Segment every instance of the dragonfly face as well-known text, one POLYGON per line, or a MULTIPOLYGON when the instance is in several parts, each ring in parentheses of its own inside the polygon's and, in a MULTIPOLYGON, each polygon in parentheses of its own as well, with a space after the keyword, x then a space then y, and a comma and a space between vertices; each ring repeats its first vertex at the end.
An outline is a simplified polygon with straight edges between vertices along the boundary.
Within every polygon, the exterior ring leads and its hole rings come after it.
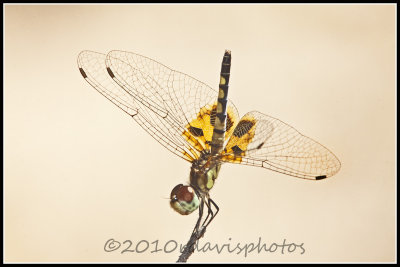
POLYGON ((280 120, 256 111, 249 112, 241 118, 234 104, 228 98, 228 90, 231 55, 229 50, 225 52, 222 64, 219 90, 215 90, 200 81, 185 74, 171 69, 151 59, 134 53, 123 51, 112 51, 106 54, 83 50, 78 57, 79 71, 85 80, 100 93, 130 116, 157 141, 174 154, 191 163, 190 185, 177 185, 171 192, 170 206, 179 213, 186 215, 199 208, 201 214, 203 205, 207 206, 210 214, 211 206, 217 207, 209 196, 209 190, 213 187, 222 163, 232 163, 262 167, 277 172, 295 177, 311 180, 320 180, 335 175, 340 170, 340 162, 333 153, 319 143, 303 135, 295 129, 280 120))
POLYGON ((170 200, 170 204, 171 206, 174 210, 182 215, 187 215, 191 213, 197 209, 199 207, 200 201, 194 189, 190 186, 185 186, 182 184, 178 184, 180 185, 175 186, 171 192, 170 200))

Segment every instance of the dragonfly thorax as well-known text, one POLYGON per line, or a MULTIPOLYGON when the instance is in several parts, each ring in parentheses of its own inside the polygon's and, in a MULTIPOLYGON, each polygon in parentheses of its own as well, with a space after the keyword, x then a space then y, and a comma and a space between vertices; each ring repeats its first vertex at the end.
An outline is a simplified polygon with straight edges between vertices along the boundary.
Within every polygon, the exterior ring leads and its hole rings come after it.
POLYGON ((213 186, 215 181, 218 176, 221 165, 221 163, 218 156, 212 156, 209 154, 204 154, 198 159, 193 162, 191 167, 190 178, 190 182, 191 186, 195 188, 199 193, 204 194, 208 194, 208 192, 213 186))
POLYGON ((190 178, 190 186, 185 186, 181 184, 175 186, 171 192, 170 199, 170 204, 173 209, 179 213, 183 215, 187 215, 191 213, 199 207, 200 203, 200 199, 208 195, 208 191, 212 188, 217 177, 221 166, 221 163, 218 156, 212 156, 208 153, 204 153, 199 159, 194 160, 191 167, 190 178))

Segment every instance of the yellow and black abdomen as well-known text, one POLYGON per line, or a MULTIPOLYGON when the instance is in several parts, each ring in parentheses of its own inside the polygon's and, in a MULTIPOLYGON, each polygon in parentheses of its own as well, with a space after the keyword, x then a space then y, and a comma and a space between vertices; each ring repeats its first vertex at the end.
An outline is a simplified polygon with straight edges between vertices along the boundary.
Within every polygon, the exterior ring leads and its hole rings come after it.
POLYGON ((231 63, 231 52, 228 50, 226 50, 223 58, 220 76, 219 92, 218 95, 216 111, 215 122, 212 139, 211 146, 211 155, 215 155, 221 152, 223 149, 225 137, 226 125, 227 112, 228 92, 231 63))

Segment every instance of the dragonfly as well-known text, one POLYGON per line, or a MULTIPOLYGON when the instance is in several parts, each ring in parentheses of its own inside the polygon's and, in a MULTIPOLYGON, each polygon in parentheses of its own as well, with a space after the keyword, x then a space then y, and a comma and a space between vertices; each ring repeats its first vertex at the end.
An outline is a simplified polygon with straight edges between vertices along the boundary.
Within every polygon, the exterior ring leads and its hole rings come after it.
POLYGON ((95 89, 132 118, 157 141, 175 155, 191 163, 189 184, 179 184, 172 189, 170 196, 170 206, 179 214, 188 215, 199 208, 199 216, 194 231, 198 231, 202 218, 205 205, 209 211, 201 226, 206 227, 217 215, 220 207, 210 198, 210 191, 216 182, 222 163, 229 163, 256 166, 294 177, 317 181, 333 176, 339 171, 341 164, 338 158, 324 146, 310 138, 305 136, 289 125, 280 120, 257 111, 250 111, 240 118, 237 109, 228 96, 231 61, 231 52, 226 50, 223 57, 218 91, 185 73, 172 69, 150 58, 128 51, 115 50, 106 54, 90 51, 81 51, 77 60, 80 73, 87 82, 95 89))

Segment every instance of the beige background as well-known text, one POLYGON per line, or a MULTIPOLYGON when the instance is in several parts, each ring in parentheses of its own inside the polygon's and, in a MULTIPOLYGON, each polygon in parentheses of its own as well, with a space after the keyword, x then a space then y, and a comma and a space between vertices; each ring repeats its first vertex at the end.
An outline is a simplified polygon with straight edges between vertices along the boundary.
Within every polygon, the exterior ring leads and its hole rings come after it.
POLYGON ((189 262, 387 262, 395 260, 395 198, 395 5, 184 5, 18 6, 6 5, 5 10, 5 82, 4 86, 5 226, 5 261, 13 262, 175 262, 179 253, 149 252, 155 249, 155 243, 144 253, 103 252, 104 243, 111 238, 120 241, 131 240, 134 248, 140 240, 157 241, 160 249, 170 240, 185 244, 198 215, 180 216, 170 209, 167 198, 174 185, 188 180, 190 165, 169 152, 150 137, 132 120, 87 84, 78 71, 76 57, 81 50, 88 49, 103 52, 114 49, 133 51, 150 57, 217 87, 224 48, 232 50, 232 67, 230 95, 242 115, 251 110, 257 110, 281 119, 331 149, 342 161, 342 170, 332 178, 318 182, 302 180, 258 168, 225 164, 211 195, 221 209, 202 241, 216 245, 258 242, 259 236, 268 246, 274 243, 304 243, 305 253, 252 253, 248 255, 223 252, 194 253, 189 262))

